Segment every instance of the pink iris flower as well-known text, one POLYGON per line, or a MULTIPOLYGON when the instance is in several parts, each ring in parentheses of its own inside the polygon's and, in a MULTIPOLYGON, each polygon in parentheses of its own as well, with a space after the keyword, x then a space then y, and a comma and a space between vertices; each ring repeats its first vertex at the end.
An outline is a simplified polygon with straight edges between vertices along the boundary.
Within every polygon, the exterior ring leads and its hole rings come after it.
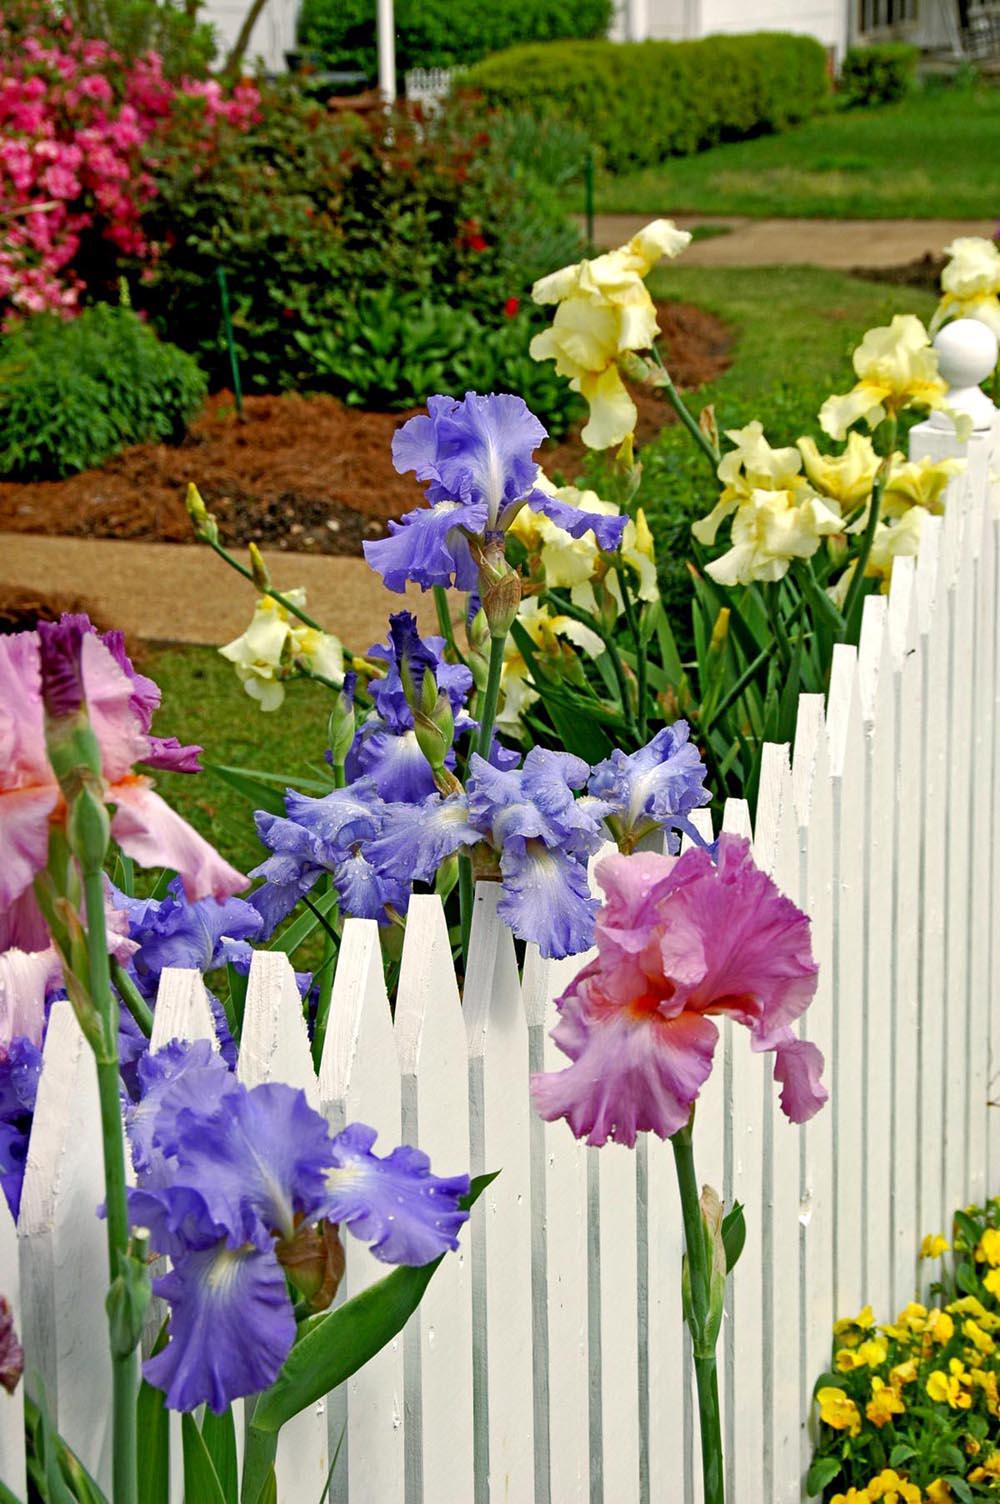
POLYGON ((684 1127, 712 1065, 719 1030, 710 1015, 725 1015, 749 1028, 753 1050, 775 1052, 774 1078, 782 1085, 780 1105, 792 1122, 804 1122, 820 1109, 829 1095, 820 1080, 824 1060, 816 1046, 795 1036, 792 1028, 815 994, 818 969, 811 952, 808 918, 754 865, 747 840, 723 833, 714 860, 710 851, 694 847, 678 858, 650 853, 606 857, 596 871, 607 898, 596 922, 597 957, 580 972, 558 1002, 560 1018, 552 1037, 573 1064, 564 1070, 533 1077, 532 1088, 536 1109, 548 1120, 565 1117, 575 1135, 598 1147, 611 1139, 632 1147, 638 1132, 651 1131, 666 1139, 684 1127))
MULTIPOLYGON (((221 900, 246 887, 248 882, 154 792, 150 778, 133 770, 137 761, 177 767, 192 749, 182 749, 148 734, 153 705, 159 700, 155 684, 125 669, 123 652, 116 656, 92 629, 83 634, 80 657, 83 690, 92 726, 100 746, 107 802, 115 807, 110 829, 121 850, 143 866, 165 866, 180 874, 189 900, 212 896, 221 900)), ((33 894, 34 877, 46 866, 50 823, 61 820, 65 805, 46 752, 38 634, 22 633, 0 638, 0 949, 43 950, 49 943, 47 931, 33 894)))

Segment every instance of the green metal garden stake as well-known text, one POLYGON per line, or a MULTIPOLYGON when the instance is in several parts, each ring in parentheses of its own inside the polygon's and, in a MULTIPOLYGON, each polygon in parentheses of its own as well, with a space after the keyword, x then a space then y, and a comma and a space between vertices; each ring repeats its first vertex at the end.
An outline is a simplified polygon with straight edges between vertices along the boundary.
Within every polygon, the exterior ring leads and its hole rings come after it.
POLYGON ((585 206, 587 252, 589 257, 595 255, 594 228, 595 213, 594 208, 594 158, 592 149, 587 149, 584 164, 585 206))
POLYGON ((215 268, 219 287, 224 329, 230 363, 237 414, 242 417, 243 413, 242 391, 238 360, 234 338, 226 270, 220 265, 215 268))

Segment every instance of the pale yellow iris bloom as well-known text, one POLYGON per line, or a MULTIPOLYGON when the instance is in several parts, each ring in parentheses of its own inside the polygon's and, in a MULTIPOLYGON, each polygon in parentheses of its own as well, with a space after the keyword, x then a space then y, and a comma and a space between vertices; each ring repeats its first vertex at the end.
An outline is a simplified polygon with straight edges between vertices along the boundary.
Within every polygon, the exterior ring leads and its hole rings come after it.
MULTIPOLYGON (((336 681, 342 680, 344 665, 342 645, 337 638, 306 625, 270 596, 261 596, 257 601, 250 625, 241 636, 219 649, 222 656, 232 662, 247 694, 259 702, 262 711, 277 711, 285 698, 285 682, 297 660, 310 671, 336 681)), ((283 592, 288 600, 303 610, 306 605, 306 592, 302 587, 283 592)))
MULTIPOLYGON (((537 562, 547 589, 568 589, 575 605, 590 611, 597 610, 594 582, 601 580, 622 612, 624 605, 616 570, 608 567, 608 556, 600 550, 592 530, 577 538, 573 537, 542 514, 523 507, 508 530, 523 543, 529 554, 537 562)), ((635 519, 626 522, 619 551, 633 571, 629 582, 632 595, 643 601, 653 601, 659 597, 653 538, 642 510, 638 508, 635 519)), ((536 486, 568 505, 602 516, 620 516, 620 507, 602 499, 596 491, 569 486, 556 487, 540 471, 536 486)))
POLYGON ((944 408, 947 388, 938 371, 938 357, 931 345, 927 331, 916 315, 895 315, 890 325, 869 329, 854 353, 852 362, 859 381, 849 393, 829 397, 820 409, 819 420, 824 431, 835 439, 843 439, 853 422, 863 420, 872 429, 887 416, 910 406, 944 408))
POLYGON ((670 220, 658 219, 645 227, 626 244, 599 257, 564 268, 535 282, 531 295, 537 304, 557 304, 553 325, 533 338, 529 351, 535 360, 555 359, 556 369, 588 402, 590 417, 580 436, 589 447, 603 449, 622 443, 634 430, 638 412, 623 383, 616 361, 622 353, 650 349, 659 331, 655 307, 643 280, 659 259, 678 255, 690 241, 689 233, 677 229, 670 220))
POLYGON ((713 544, 719 527, 724 520, 750 499, 756 491, 787 492, 804 496, 810 489, 801 473, 803 464, 802 457, 795 447, 775 448, 770 445, 759 420, 753 420, 743 428, 726 431, 726 436, 735 446, 724 454, 716 470, 723 489, 711 513, 691 526, 694 536, 707 547, 713 544))
MULTIPOLYGON (((864 573, 865 577, 880 579, 880 591, 885 594, 890 587, 893 564, 897 557, 916 557, 919 552, 922 527, 926 512, 920 506, 910 506, 897 521, 890 523, 877 523, 864 573)), ((838 607, 843 606, 857 563, 852 561, 828 594, 838 607)))
MULTIPOLYGON (((598 635, 584 624, 564 614, 554 613, 533 596, 521 601, 516 619, 533 643, 540 658, 558 661, 561 657, 561 640, 565 640, 595 659, 605 651, 605 644, 598 635)), ((523 713, 540 698, 530 681, 531 673, 526 661, 511 634, 506 641, 501 683, 502 703, 496 721, 498 728, 516 737, 521 732, 523 713)))
POLYGON ((900 515, 914 505, 937 515, 944 511, 944 493, 951 479, 965 469, 965 459, 949 458, 937 461, 926 455, 917 461, 905 461, 900 453, 894 456, 882 498, 881 509, 887 516, 900 515))
POLYGON ((881 460, 868 436, 853 430, 847 437, 846 448, 838 455, 822 455, 812 437, 802 437, 796 442, 804 463, 806 476, 814 488, 822 495, 835 502, 846 512, 865 502, 870 495, 881 460))
POLYGON ((744 585, 757 581, 774 582, 784 577, 794 558, 810 558, 819 548, 821 538, 840 532, 843 525, 841 517, 819 498, 810 495, 800 500, 789 490, 777 491, 755 490, 749 499, 738 507, 732 522, 731 545, 729 551, 706 566, 708 574, 719 583, 727 586, 744 585))
POLYGON ((941 275, 942 297, 929 328, 932 334, 947 320, 960 317, 971 317, 983 322, 1000 338, 1000 249, 994 241, 979 237, 958 237, 945 248, 945 255, 950 258, 941 275))

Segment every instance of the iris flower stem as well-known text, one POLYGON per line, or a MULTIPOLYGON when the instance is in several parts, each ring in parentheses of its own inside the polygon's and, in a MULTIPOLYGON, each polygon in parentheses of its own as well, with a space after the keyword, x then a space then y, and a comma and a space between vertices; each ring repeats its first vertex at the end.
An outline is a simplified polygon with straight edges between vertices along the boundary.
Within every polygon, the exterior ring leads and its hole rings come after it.
POLYGON ((326 631, 319 623, 280 592, 269 586, 260 587, 252 571, 241 563, 222 545, 218 541, 200 534, 209 545, 223 561, 252 584, 263 594, 273 599, 306 625, 320 632, 326 631))
MULTIPOLYGON (((84 873, 84 885, 90 998, 101 1022, 101 1047, 96 1060, 104 1158, 106 1215, 110 1280, 115 1281, 128 1251, 129 1233, 124 1142, 119 1087, 118 1032, 117 1004, 111 990, 105 915, 104 874, 99 866, 84 873)), ((135 1350, 122 1357, 112 1356, 113 1389, 112 1404, 113 1430, 113 1504, 137 1504, 137 1434, 138 1354, 135 1350)))
POLYGON ((153 1020, 152 1012, 133 981, 119 961, 113 961, 111 965, 111 973, 114 985, 130 1014, 147 1039, 151 1036, 153 1020))
MULTIPOLYGON (((324 928, 324 943, 315 1024, 313 1033, 312 1048, 314 1068, 319 1071, 322 1060, 329 1015, 335 971, 337 948, 334 936, 330 929, 324 928)), ((334 765, 336 787, 343 787, 343 765, 334 765)), ((332 880, 328 875, 325 880, 326 890, 331 886, 332 880)))
POLYGON ((676 414, 705 456, 715 476, 720 457, 719 453, 707 435, 701 429, 697 420, 687 407, 676 388, 657 347, 654 343, 652 353, 661 373, 659 385, 676 414))
POLYGON ((487 681, 479 717, 480 721, 476 750, 481 757, 488 759, 491 746, 497 710, 504 660, 504 652, 507 634, 491 636, 487 681))
POLYGON ((448 596, 446 590, 440 586, 434 586, 432 590, 439 628, 449 650, 454 656, 454 661, 465 666, 466 661, 457 644, 448 604, 448 596))
POLYGON ((647 725, 647 663, 640 632, 638 612, 627 580, 627 566, 619 554, 619 562, 615 571, 619 582, 627 621, 634 645, 636 657, 637 691, 637 728, 639 740, 645 741, 647 725))
POLYGON ((858 602, 864 587, 865 570, 871 551, 880 515, 881 501, 890 473, 897 434, 897 418, 892 414, 886 419, 889 433, 887 450, 873 485, 868 514, 860 548, 846 594, 842 614, 846 624, 840 640, 857 635, 855 616, 861 611, 858 602))
MULTIPOLYGON (((693 1156, 692 1126, 691 1121, 671 1138, 682 1211, 691 1295, 691 1308, 697 1325, 704 1330, 709 1314, 711 1272, 693 1156)), ((723 1460, 716 1352, 699 1351, 698 1334, 692 1329, 695 1374, 698 1399, 704 1492, 704 1504, 724 1504, 723 1460)))

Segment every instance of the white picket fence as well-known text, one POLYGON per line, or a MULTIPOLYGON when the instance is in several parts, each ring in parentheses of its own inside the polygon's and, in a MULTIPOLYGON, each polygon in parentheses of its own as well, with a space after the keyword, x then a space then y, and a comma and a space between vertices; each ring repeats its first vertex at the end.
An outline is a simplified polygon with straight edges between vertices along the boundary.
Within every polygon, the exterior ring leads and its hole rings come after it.
MULTIPOLYGON (((897 560, 890 596, 867 599, 860 650, 837 648, 830 697, 802 696, 794 746, 766 747, 754 842, 757 858, 812 916, 821 987, 804 1025, 826 1054, 832 1103, 803 1130, 784 1122, 766 1058, 751 1054, 744 1030, 726 1023, 714 1072, 697 1108, 696 1149, 700 1177, 747 1206, 747 1244, 732 1285, 723 1338, 723 1410, 731 1504, 798 1504, 810 1449, 810 1387, 828 1360, 831 1320, 869 1301, 886 1317, 917 1291, 920 1234, 946 1229, 950 1210, 998 1189, 1000 1147, 994 1110, 1000 1045, 1000 756, 998 711, 1000 534, 988 476, 995 440, 985 431, 968 442, 968 472, 952 483, 944 519, 929 519, 918 561, 897 560)), ((696 1423, 680 1308, 681 1227, 669 1147, 656 1140, 593 1152, 530 1111, 529 1072, 561 1063, 549 1036, 556 998, 580 962, 544 963, 531 948, 520 977, 510 934, 496 915, 496 887, 479 887, 463 1008, 437 898, 412 901, 393 1023, 373 923, 347 922, 321 1072, 314 1076, 296 986, 284 955, 258 953, 251 972, 239 1072, 249 1084, 274 1079, 302 1086, 335 1127, 356 1119, 376 1126, 385 1150, 402 1139, 428 1150, 438 1172, 502 1170, 477 1206, 459 1254, 446 1259, 406 1332, 343 1389, 286 1428, 278 1454, 282 1504, 317 1502, 339 1444, 331 1497, 342 1504, 688 1504, 699 1499, 696 1423)), ((96 1086, 93 1065, 67 1004, 56 1006, 50 1027, 18 1229, 0 1199, 0 1289, 14 1304, 31 1378, 84 1463, 108 1484, 108 1373, 103 1307, 106 1274, 96 1086)), ((184 971, 163 974, 154 1040, 212 1034, 201 978, 184 971)), ((0 1478, 25 1497, 21 1391, 0 1398, 0 1478)), ((345 1289, 353 1293, 385 1271, 350 1237, 345 1289)), ((949 435, 926 424, 913 432, 913 454, 955 448, 949 435)), ((750 833, 746 805, 730 802, 725 827, 750 833)))

